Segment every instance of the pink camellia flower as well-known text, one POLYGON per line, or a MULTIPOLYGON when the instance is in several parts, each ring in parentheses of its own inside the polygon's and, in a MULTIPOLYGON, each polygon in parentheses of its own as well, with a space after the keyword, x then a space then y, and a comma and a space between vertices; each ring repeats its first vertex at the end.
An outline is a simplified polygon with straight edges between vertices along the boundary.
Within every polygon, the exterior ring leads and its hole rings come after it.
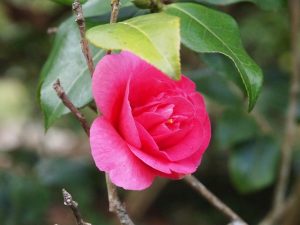
POLYGON ((140 190, 149 187, 156 176, 177 179, 181 178, 185 175, 195 172, 207 147, 210 140, 211 132, 210 123, 203 98, 195 89, 195 84, 188 78, 182 75, 179 81, 172 80, 153 66, 131 53, 122 51, 122 53, 105 56, 98 64, 93 75, 92 86, 93 95, 97 105, 102 114, 93 122, 90 132, 90 142, 93 158, 99 170, 107 172, 111 180, 115 185, 132 190, 140 190))

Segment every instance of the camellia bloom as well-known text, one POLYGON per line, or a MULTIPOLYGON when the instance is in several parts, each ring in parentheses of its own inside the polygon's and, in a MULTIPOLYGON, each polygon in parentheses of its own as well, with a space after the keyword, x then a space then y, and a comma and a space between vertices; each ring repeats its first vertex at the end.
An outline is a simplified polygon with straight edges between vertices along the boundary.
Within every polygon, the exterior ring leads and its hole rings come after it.
POLYGON ((177 179, 181 178, 185 175, 195 172, 200 163, 203 154, 207 147, 210 140, 211 132, 210 123, 203 98, 195 89, 195 84, 188 78, 183 75, 179 81, 173 80, 154 67, 130 52, 123 52, 119 54, 107 55, 98 63, 93 76, 92 85, 93 95, 101 114, 93 123, 90 132, 90 142, 93 159, 100 170, 108 173, 110 178, 113 183, 125 189, 136 190, 144 189, 150 186, 156 176, 177 179))

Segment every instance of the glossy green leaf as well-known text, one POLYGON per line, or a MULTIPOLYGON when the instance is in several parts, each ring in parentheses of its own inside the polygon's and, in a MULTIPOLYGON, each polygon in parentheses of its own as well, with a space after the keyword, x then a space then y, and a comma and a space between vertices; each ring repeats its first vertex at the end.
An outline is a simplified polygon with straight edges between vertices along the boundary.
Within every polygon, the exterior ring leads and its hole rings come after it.
POLYGON ((251 2, 256 4, 263 9, 270 10, 276 10, 280 8, 285 4, 284 0, 196 0, 197 2, 206 3, 217 5, 226 5, 241 2, 251 2))
POLYGON ((180 45, 179 22, 179 18, 162 13, 140 16, 121 22, 114 24, 101 25, 90 29, 87 33, 87 38, 95 45, 104 49, 125 50, 131 51, 159 69, 166 74, 173 78, 179 79, 180 75, 180 68, 179 51, 180 45))
POLYGON ((218 120, 216 130, 215 136, 217 141, 220 148, 225 149, 233 147, 235 145, 248 140, 257 136, 259 132, 259 128, 254 118, 244 112, 240 110, 234 110, 230 109, 222 113, 222 117, 218 120))
MULTIPOLYGON (((53 83, 59 78, 66 93, 69 97, 76 107, 82 107, 89 103, 92 99, 91 88, 91 80, 84 56, 81 52, 79 31, 74 17, 72 17, 61 24, 55 38, 53 47, 45 65, 44 66, 41 73, 39 92, 40 104, 44 114, 45 128, 48 129, 56 120, 69 111, 62 103, 53 89, 53 83)), ((83 5, 83 12, 86 17, 94 17, 99 15, 107 15, 111 9, 110 2, 102 0, 90 0, 83 5)), ((93 58, 95 65, 106 52, 90 45, 93 54, 93 58)), ((132 5, 128 0, 124 0, 122 6, 125 7, 132 5)), ((120 12, 126 11, 121 8, 120 12)))
MULTIPOLYGON (((53 88, 53 83, 59 78, 66 93, 69 97, 76 107, 82 107, 89 103, 92 99, 91 88, 91 80, 84 56, 83 56, 80 45, 80 37, 78 28, 73 16, 60 25, 54 43, 52 50, 48 59, 41 72, 39 95, 40 100, 40 104, 44 114, 45 128, 48 129, 53 123, 56 120, 69 111, 57 96, 53 88)), ((102 0, 90 0, 83 5, 83 11, 85 16, 90 17, 109 13, 111 9, 110 2, 102 0)), ((105 53, 104 51, 91 46, 95 65, 105 53)), ((126 6, 128 1, 122 1, 122 5, 126 6)))
POLYGON ((192 71, 188 71, 184 73, 184 74, 188 76, 195 82, 197 86, 197 90, 199 91, 207 97, 217 102, 218 104, 234 106, 240 106, 242 105, 242 101, 241 96, 237 95, 234 88, 231 87, 234 85, 230 85, 230 81, 219 74, 218 74, 210 68, 206 68, 204 69, 200 69, 192 71))
POLYGON ((247 95, 247 94, 242 81, 239 76, 239 73, 236 68, 233 62, 227 57, 221 54, 216 54, 212 53, 214 54, 201 54, 200 58, 203 62, 207 64, 209 68, 210 68, 225 79, 234 83, 240 88, 245 95, 247 95))
POLYGON ((217 52, 225 55, 231 59, 239 72, 247 93, 249 100, 249 110, 253 109, 261 89, 263 79, 263 75, 261 70, 253 60, 247 54, 244 49, 240 39, 238 27, 233 18, 228 15, 197 4, 189 3, 176 3, 166 6, 164 10, 166 13, 177 16, 182 20, 180 21, 181 27, 181 37, 182 43, 191 49, 197 52, 208 53, 213 53, 217 52))
POLYGON ((239 146, 231 153, 229 164, 229 168, 231 179, 236 188, 241 192, 246 193, 255 191, 263 188, 271 184, 275 180, 276 174, 276 170, 279 157, 279 146, 277 142, 272 138, 268 137, 263 137, 256 140, 251 141, 239 146))
MULTIPOLYGON (((41 76, 44 78, 41 85, 40 92, 40 102, 45 118, 45 128, 48 129, 56 119, 69 112, 69 111, 57 96, 53 88, 53 83, 59 78, 63 88, 70 99, 76 107, 82 107, 92 100, 91 87, 91 80, 84 56, 81 51, 78 29, 72 18, 62 24, 59 28, 52 51, 42 71, 41 76)), ((104 51, 93 49, 93 58, 95 63, 104 55, 104 51)))

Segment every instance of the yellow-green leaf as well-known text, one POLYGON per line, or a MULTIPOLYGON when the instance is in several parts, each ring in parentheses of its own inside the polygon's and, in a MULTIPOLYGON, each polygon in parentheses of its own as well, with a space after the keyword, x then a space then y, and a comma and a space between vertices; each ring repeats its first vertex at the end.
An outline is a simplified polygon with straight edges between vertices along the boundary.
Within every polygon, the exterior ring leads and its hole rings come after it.
POLYGON ((105 49, 122 50, 127 50, 137 55, 149 63, 153 65, 172 78, 179 79, 181 74, 180 67, 180 59, 179 55, 180 45, 179 18, 162 13, 157 13, 155 14, 140 16, 121 22, 114 24, 109 24, 97 26, 90 29, 87 33, 87 37, 92 44, 105 49))

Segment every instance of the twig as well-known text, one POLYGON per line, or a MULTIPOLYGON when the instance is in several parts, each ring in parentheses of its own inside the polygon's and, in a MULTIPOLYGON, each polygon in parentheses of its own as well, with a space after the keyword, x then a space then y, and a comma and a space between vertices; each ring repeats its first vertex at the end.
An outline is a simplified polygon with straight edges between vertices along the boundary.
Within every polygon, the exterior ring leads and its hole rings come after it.
MULTIPOLYGON (((109 212, 114 212, 117 216, 119 220, 122 225, 134 225, 134 224, 127 213, 125 208, 120 201, 118 196, 117 193, 117 189, 115 185, 111 183, 109 179, 107 173, 106 176, 106 180, 108 192, 109 208, 109 212)), ((89 137, 89 126, 83 115, 80 112, 73 104, 65 93, 63 89, 60 84, 60 80, 57 80, 55 84, 53 86, 57 94, 60 98, 66 107, 70 109, 74 116, 78 119, 86 133, 89 137)))
POLYGON ((298 181, 298 184, 294 187, 292 192, 282 205, 274 210, 270 211, 267 215, 258 225, 273 225, 277 223, 280 220, 289 212, 291 212, 292 209, 295 208, 295 204, 300 201, 300 181, 298 181))
POLYGON ((231 209, 217 197, 211 192, 195 177, 191 175, 186 175, 188 176, 185 176, 184 180, 190 185, 199 193, 211 203, 211 204, 225 215, 230 218, 231 222, 230 224, 241 225, 247 225, 247 223, 245 222, 231 209))
POLYGON ((81 41, 80 41, 83 54, 84 54, 87 64, 89 70, 92 77, 94 70, 94 65, 90 49, 88 43, 88 42, 85 36, 85 30, 86 32, 85 24, 85 20, 83 14, 82 7, 79 1, 80 0, 75 0, 72 6, 72 8, 76 16, 76 20, 75 20, 78 25, 80 33, 81 39, 81 41))
MULTIPOLYGON (((112 9, 111 11, 110 24, 115 23, 117 22, 118 14, 119 14, 120 0, 111 0, 111 9, 112 9)), ((107 54, 111 54, 112 51, 109 49, 107 52, 107 54)))
POLYGON ((257 225, 273 225, 277 223, 292 207, 294 204, 295 199, 293 198, 295 197, 291 196, 282 205, 275 210, 270 211, 268 215, 257 225))
MULTIPOLYGON (((115 213, 119 219, 120 223, 123 225, 134 225, 134 224, 130 218, 125 208, 121 203, 118 196, 117 192, 117 188, 110 180, 108 174, 106 174, 106 180, 107 188, 109 203, 109 211, 115 213)), ((115 23, 116 23, 119 11, 120 1, 121 0, 111 0, 111 8, 112 8, 110 20, 110 24, 115 23)), ((111 54, 111 50, 107 50, 107 54, 111 54)))
POLYGON ((106 175, 106 180, 108 192, 109 206, 109 210, 110 212, 114 212, 117 216, 119 220, 122 225, 134 225, 134 224, 130 218, 125 208, 121 202, 120 201, 117 192, 117 188, 110 180, 107 174, 106 175))
POLYGON ((120 1, 121 0, 111 0, 111 6, 112 10, 111 12, 110 23, 116 23, 119 11, 120 1))
POLYGON ((64 205, 68 206, 72 211, 76 219, 77 225, 92 225, 89 223, 85 222, 82 218, 78 208, 78 203, 73 200, 71 194, 64 189, 62 189, 62 192, 64 200, 64 205))
POLYGON ((142 218, 153 203, 157 198, 165 186, 169 183, 169 179, 156 179, 154 183, 151 186, 151 187, 145 190, 136 192, 130 192, 126 197, 126 203, 127 209, 131 216, 138 220, 138 219, 142 218))
POLYGON ((291 164, 292 146, 296 128, 296 123, 297 101, 297 97, 299 90, 299 73, 300 51, 298 47, 299 20, 300 18, 300 4, 299 0, 290 0, 291 28, 291 45, 293 57, 292 58, 292 69, 291 86, 289 96, 289 105, 287 113, 285 129, 281 150, 282 154, 282 158, 278 181, 275 191, 274 200, 274 212, 281 206, 284 201, 286 193, 288 183, 291 164))
POLYGON ((58 79, 53 85, 53 87, 57 94, 64 104, 72 113, 78 120, 88 136, 89 136, 89 132, 90 128, 87 122, 84 117, 81 113, 74 105, 70 100, 64 91, 64 90, 60 84, 60 80, 58 79))
POLYGON ((47 30, 47 34, 50 35, 57 33, 58 29, 57 27, 49 27, 47 30))

